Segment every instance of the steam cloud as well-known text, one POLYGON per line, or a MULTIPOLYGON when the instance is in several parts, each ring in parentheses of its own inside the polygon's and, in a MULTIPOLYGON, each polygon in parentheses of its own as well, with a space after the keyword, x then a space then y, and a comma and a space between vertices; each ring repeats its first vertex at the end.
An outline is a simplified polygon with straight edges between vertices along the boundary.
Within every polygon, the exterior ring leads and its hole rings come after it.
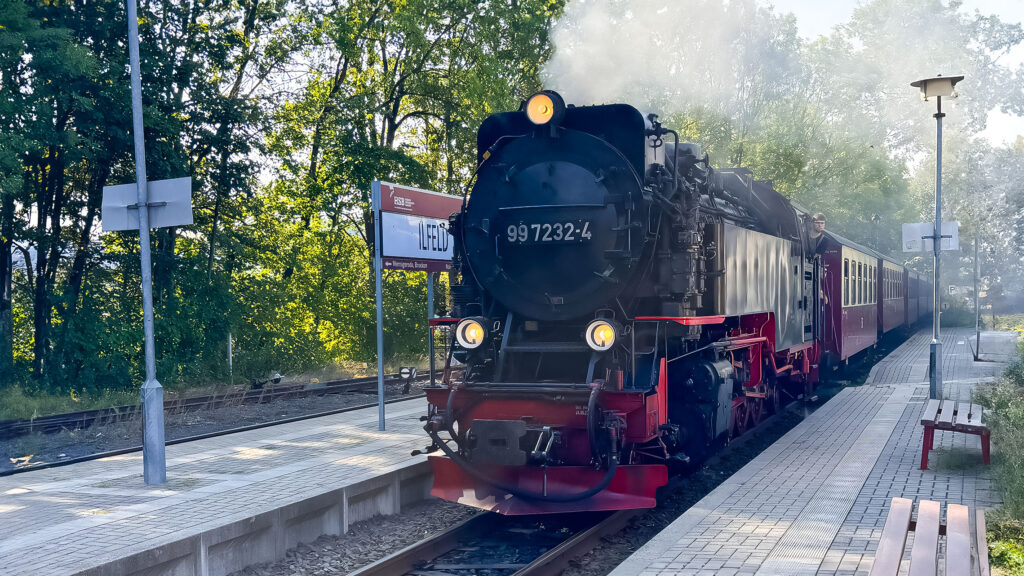
POLYGON ((730 116, 742 111, 741 100, 752 84, 748 79, 759 75, 762 85, 770 90, 773 83, 784 83, 799 65, 793 59, 798 50, 791 49, 797 44, 795 20, 789 16, 781 17, 749 0, 726 3, 716 0, 692 1, 639 0, 576 0, 570 2, 551 33, 556 52, 542 73, 546 87, 559 91, 568 102, 580 105, 628 101, 642 110, 656 110, 662 113, 681 112, 695 106, 707 107, 730 116), (779 45, 780 41, 793 43, 788 47, 779 45))

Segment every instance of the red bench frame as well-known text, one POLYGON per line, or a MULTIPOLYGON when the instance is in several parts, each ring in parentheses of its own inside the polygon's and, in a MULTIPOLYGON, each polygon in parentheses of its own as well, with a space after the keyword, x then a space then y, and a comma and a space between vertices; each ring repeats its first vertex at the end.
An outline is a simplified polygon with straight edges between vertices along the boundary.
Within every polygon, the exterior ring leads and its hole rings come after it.
POLYGON ((929 400, 920 423, 925 426, 920 469, 925 471, 928 466, 929 451, 933 450, 935 430, 944 430, 979 435, 981 439, 983 459, 985 464, 990 464, 990 431, 982 422, 983 409, 979 405, 963 402, 956 402, 949 400, 929 400))

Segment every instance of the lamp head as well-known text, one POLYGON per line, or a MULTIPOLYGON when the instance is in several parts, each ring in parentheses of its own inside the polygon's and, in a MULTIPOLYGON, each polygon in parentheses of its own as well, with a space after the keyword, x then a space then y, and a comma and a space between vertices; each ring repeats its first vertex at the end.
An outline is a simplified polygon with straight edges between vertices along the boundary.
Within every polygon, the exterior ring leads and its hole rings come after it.
POLYGON ((943 97, 954 98, 958 96, 954 90, 955 84, 964 79, 964 75, 945 77, 940 75, 936 77, 916 81, 911 83, 912 87, 919 88, 922 100, 927 101, 933 97, 943 97))

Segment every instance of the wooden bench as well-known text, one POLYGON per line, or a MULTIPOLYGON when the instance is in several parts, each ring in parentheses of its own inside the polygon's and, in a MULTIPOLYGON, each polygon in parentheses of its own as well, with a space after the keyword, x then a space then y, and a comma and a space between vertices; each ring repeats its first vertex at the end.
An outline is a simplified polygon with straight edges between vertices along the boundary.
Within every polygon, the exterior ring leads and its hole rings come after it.
POLYGON ((985 464, 990 464, 990 431, 982 422, 982 407, 976 404, 946 400, 929 400, 920 423, 925 427, 920 470, 927 470, 929 453, 933 449, 935 430, 945 430, 979 435, 981 439, 983 459, 985 464))
POLYGON ((945 576, 990 576, 984 511, 976 510, 975 535, 976 546, 972 546, 972 541, 968 507, 956 504, 948 504, 945 524, 941 524, 941 503, 934 501, 920 500, 917 521, 912 520, 913 501, 903 498, 892 498, 891 504, 869 576, 896 576, 899 571, 909 531, 915 534, 911 555, 909 572, 911 576, 935 576, 938 572, 939 537, 944 535, 946 539, 945 576))

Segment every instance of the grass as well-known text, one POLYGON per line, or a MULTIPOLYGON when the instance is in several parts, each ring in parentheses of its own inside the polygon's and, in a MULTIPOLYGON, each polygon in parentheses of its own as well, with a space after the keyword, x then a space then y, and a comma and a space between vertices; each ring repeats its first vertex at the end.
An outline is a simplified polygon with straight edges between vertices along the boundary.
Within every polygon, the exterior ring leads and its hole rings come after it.
POLYGON ((108 390, 98 395, 81 395, 74 392, 66 394, 27 390, 19 385, 15 385, 0 389, 0 421, 18 419, 29 419, 52 414, 81 411, 107 407, 134 404, 139 402, 139 391, 114 391, 108 390))
POLYGON ((1018 358, 1007 369, 999 380, 991 385, 980 388, 977 398, 988 410, 988 424, 992 431, 996 456, 994 463, 996 481, 1002 496, 1003 507, 990 516, 988 527, 990 554, 993 566, 1000 568, 1000 573, 1009 576, 1024 576, 1024 341, 1018 346, 1018 358))
MULTIPOLYGON (((140 390, 105 390, 99 394, 86 394, 73 391, 69 393, 58 393, 27 388, 20 385, 13 385, 0 389, 0 421, 35 418, 48 415, 138 404, 140 400, 140 390)), ((324 382, 377 375, 376 363, 338 362, 318 370, 295 375, 285 375, 283 381, 297 383, 324 382)), ((249 384, 235 385, 203 383, 195 386, 185 386, 165 390, 165 401, 174 398, 221 394, 231 389, 241 390, 249 384)), ((426 356, 399 361, 393 360, 385 362, 385 373, 396 373, 401 366, 416 366, 422 370, 426 370, 427 360, 426 356)), ((443 361, 438 361, 437 368, 443 367, 443 361)))
POLYGON ((1015 331, 1020 335, 1024 336, 1024 314, 1010 314, 1001 316, 989 317, 982 316, 982 319, 986 326, 990 326, 988 329, 1000 331, 1015 331))

